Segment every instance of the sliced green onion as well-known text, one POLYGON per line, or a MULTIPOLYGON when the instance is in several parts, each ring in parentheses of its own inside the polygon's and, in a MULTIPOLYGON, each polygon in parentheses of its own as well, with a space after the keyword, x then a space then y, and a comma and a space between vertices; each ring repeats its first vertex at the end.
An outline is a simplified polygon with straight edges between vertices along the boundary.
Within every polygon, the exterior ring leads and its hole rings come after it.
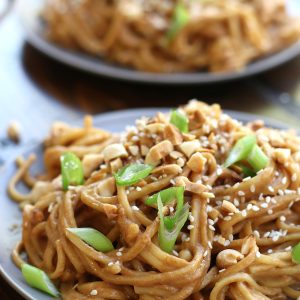
POLYGON ((247 158, 247 162, 251 165, 255 172, 257 172, 264 168, 268 165, 269 161, 268 157, 265 154, 258 145, 254 145, 254 146, 247 158))
POLYGON ((255 173, 252 169, 245 165, 241 163, 237 163, 239 164, 235 164, 242 170, 242 173, 247 177, 254 177, 256 175, 256 171, 255 173))
POLYGON ((67 228, 67 230, 79 237, 79 238, 98 251, 105 252, 103 253, 108 252, 114 250, 114 247, 111 241, 104 235, 100 232, 95 229, 91 228, 67 228))
POLYGON ((66 190, 68 189, 69 185, 80 185, 84 183, 84 176, 82 164, 80 160, 74 153, 70 152, 64 152, 66 153, 62 154, 60 158, 61 162, 61 167, 62 181, 63 189, 66 190))
POLYGON ((28 285, 32 287, 42 291, 52 296, 57 298, 60 294, 48 276, 44 271, 29 264, 24 263, 23 265, 22 263, 21 269, 23 276, 28 285))
POLYGON ((174 125, 183 133, 188 133, 188 118, 180 112, 177 110, 173 110, 171 114, 170 123, 174 125))
POLYGON ((292 260, 297 263, 300 264, 300 243, 299 243, 293 247, 292 252, 292 260))
POLYGON ((170 27, 167 33, 167 37, 168 41, 172 41, 178 33, 187 23, 189 19, 189 14, 187 9, 184 4, 180 1, 175 5, 175 6, 173 15, 170 27))
POLYGON ((136 183, 150 174, 153 169, 154 168, 150 165, 144 164, 133 164, 125 166, 121 169, 115 174, 114 175, 116 182, 117 185, 122 186, 128 186, 136 183))
POLYGON ((163 206, 162 201, 160 195, 159 195, 157 199, 158 209, 158 214, 160 219, 160 223, 158 235, 159 243, 161 249, 168 253, 170 253, 173 249, 176 242, 178 236, 182 228, 186 222, 188 218, 189 214, 189 206, 187 203, 179 210, 176 211, 179 213, 177 213, 173 228, 172 229, 168 229, 165 223, 166 217, 164 217, 163 212, 163 206))
POLYGON ((174 199, 177 199, 177 208, 181 208, 183 204, 183 201, 184 187, 180 186, 181 187, 171 187, 163 190, 159 192, 154 194, 146 199, 145 204, 148 205, 157 205, 157 200, 159 195, 161 198, 161 200, 164 205, 174 199), (181 207, 178 206, 181 205, 181 207))
POLYGON ((227 168, 236 163, 247 158, 255 144, 256 144, 256 137, 253 135, 248 135, 238 140, 230 152, 229 155, 223 165, 224 168, 227 168))

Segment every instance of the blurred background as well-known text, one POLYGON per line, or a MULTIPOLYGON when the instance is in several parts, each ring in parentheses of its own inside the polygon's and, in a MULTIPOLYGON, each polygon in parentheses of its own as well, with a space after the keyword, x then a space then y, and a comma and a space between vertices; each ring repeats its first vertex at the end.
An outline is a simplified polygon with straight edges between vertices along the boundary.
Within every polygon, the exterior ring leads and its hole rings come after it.
MULTIPOLYGON (((177 83, 162 84, 147 82, 138 82, 115 78, 109 78, 81 70, 73 63, 76 67, 65 64, 48 56, 46 47, 42 52, 38 40, 34 40, 34 32, 29 32, 32 28, 27 29, 22 18, 18 1, 8 0, 0 0, 0 169, 5 161, 13 159, 17 153, 41 140, 45 135, 54 120, 74 121, 86 114, 94 115, 105 112, 142 107, 173 107, 185 103, 190 99, 195 98, 211 103, 219 102, 224 109, 236 110, 272 118, 286 123, 294 127, 300 126, 300 56, 293 54, 283 59, 284 63, 258 74, 233 80, 206 83, 200 82, 187 83, 183 84, 177 83), (17 127, 22 136, 18 144, 8 138, 7 130, 12 123, 17 127), (27 37, 31 35, 30 43, 27 37)), ((0 299, 22 299, 4 283, 0 280, 0 299)), ((23 0, 30 8, 31 1, 23 0)))

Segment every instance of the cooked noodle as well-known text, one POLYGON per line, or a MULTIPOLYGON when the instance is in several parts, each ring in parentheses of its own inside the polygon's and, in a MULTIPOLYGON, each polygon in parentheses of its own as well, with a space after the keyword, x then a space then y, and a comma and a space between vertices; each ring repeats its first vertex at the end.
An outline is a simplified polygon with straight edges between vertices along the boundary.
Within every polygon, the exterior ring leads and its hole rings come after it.
MULTIPOLYGON (((136 126, 127 128, 126 133, 117 136, 93 127, 91 118, 86 116, 84 128, 74 128, 61 123, 55 124, 45 143, 45 173, 37 179, 30 177, 28 170, 34 159, 18 159, 19 170, 9 186, 10 195, 17 201, 24 203, 22 239, 11 254, 17 267, 24 262, 20 254, 25 251, 30 263, 44 270, 61 290, 63 299, 101 299, 208 299, 212 300, 229 299, 295 299, 299 298, 300 266, 292 261, 291 248, 300 241, 300 189, 300 140, 293 131, 282 131, 265 127, 262 122, 257 121, 244 125, 224 114, 218 105, 210 106, 193 100, 180 109, 189 117, 189 134, 182 134, 170 123, 168 114, 159 113, 151 118, 144 117, 136 121, 136 126), (167 253, 160 248, 157 235, 159 222, 156 209, 144 204, 146 197, 173 185, 185 187, 185 201, 191 205, 189 218, 179 235, 173 252, 167 253), (249 134, 255 134, 259 146, 269 158, 269 164, 255 176, 245 178, 239 168, 222 169, 221 165, 237 140, 249 134), (65 193, 62 189, 59 158, 64 151, 72 151, 82 159, 85 176, 85 185, 71 187, 65 193), (135 162, 142 163, 147 160, 152 160, 156 166, 148 177, 129 187, 117 186, 112 174, 125 165, 135 162), (68 227, 92 227, 102 232, 114 243, 116 250, 105 253, 96 250, 68 231, 68 227), (114 143, 122 143, 128 154, 120 156, 104 150, 114 143), (33 187, 29 195, 21 195, 16 189, 17 182, 23 179, 33 187), (193 158, 200 159, 196 164, 193 158), (173 147, 167 148, 168 142, 173 147)), ((175 204, 168 204, 166 213, 171 214, 175 204)))
POLYGON ((242 69, 251 61, 282 49, 298 40, 300 33, 300 27, 299 20, 291 17, 287 11, 287 0, 218 0, 196 1, 186 0, 182 1, 168 0, 96 0, 48 0, 42 14, 46 23, 45 34, 52 41, 68 48, 77 49, 94 55, 103 57, 111 61, 140 70, 154 72, 179 72, 204 69, 213 72, 233 71, 242 69), (173 16, 176 5, 181 2, 186 6, 188 20, 176 29, 175 35, 170 41, 167 37, 173 22, 173 16))

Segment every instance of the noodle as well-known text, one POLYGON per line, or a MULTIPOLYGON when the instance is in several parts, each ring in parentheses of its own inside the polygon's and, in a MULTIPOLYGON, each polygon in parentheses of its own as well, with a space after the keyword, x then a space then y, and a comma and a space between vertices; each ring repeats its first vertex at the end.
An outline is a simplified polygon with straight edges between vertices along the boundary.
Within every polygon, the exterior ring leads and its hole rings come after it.
POLYGON ((79 1, 67 0, 48 0, 41 14, 46 24, 45 34, 49 40, 68 48, 77 49, 138 70, 153 72, 182 72, 192 70, 207 70, 211 72, 219 72, 240 70, 252 61, 285 48, 298 40, 300 33, 300 27, 299 20, 291 17, 287 11, 287 0, 210 0, 206 1, 172 0, 110 0, 83 0, 79 1), (184 3, 188 20, 178 29, 171 41, 167 38, 173 24, 173 18, 177 4, 184 3))
MULTIPOLYGON (((180 109, 189 119, 189 133, 181 133, 169 120, 169 116, 159 113, 151 118, 144 117, 136 121, 136 126, 127 128, 126 132, 117 136, 93 127, 91 117, 85 117, 84 128, 74 128, 61 123, 56 123, 45 143, 44 155, 46 172, 35 178, 28 171, 35 157, 18 159, 18 171, 11 181, 8 188, 11 197, 22 205, 23 211, 23 224, 22 239, 12 253, 12 259, 19 268, 24 262, 21 255, 25 251, 29 262, 47 273, 60 289, 63 299, 126 299, 208 299, 212 300, 229 299, 297 299, 300 294, 298 290, 300 266, 292 260, 291 250, 300 240, 299 202, 300 198, 300 140, 293 131, 281 131, 265 127, 261 122, 254 122, 244 125, 224 114, 218 105, 209 106, 204 103, 193 100, 180 109), (161 249, 158 237, 160 222, 156 207, 144 204, 146 198, 171 186, 185 186, 184 202, 189 204, 189 216, 177 239, 173 251, 167 253, 161 249), (259 146, 269 158, 269 165, 252 177, 246 177, 238 166, 223 170, 222 165, 239 138, 254 133, 259 146), (86 179, 83 185, 71 186, 63 192, 59 158, 64 151, 72 151, 80 157, 86 179), (150 175, 129 186, 117 185, 113 172, 131 163, 143 163, 150 160, 154 166, 150 175), (101 232, 113 242, 115 250, 104 253, 93 248, 67 228, 91 227, 101 232), (15 185, 22 180, 32 188, 27 195, 19 194, 15 185)), ((171 201, 165 208, 168 215, 177 207, 171 201)))

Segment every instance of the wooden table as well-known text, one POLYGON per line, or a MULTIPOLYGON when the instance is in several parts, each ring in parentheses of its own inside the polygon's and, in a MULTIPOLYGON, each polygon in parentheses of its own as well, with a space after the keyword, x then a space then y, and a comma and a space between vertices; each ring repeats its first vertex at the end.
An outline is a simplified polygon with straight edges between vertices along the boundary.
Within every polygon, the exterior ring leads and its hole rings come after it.
MULTIPOLYGON (((69 121, 79 118, 86 113, 95 114, 107 111, 136 107, 173 106, 184 103, 189 99, 196 98, 210 102, 220 102, 224 108, 245 111, 276 118, 295 126, 299 126, 300 104, 300 58, 295 59, 289 63, 259 76, 252 78, 221 84, 205 86, 198 85, 186 86, 157 86, 128 83, 102 78, 76 70, 56 62, 36 50, 26 43, 25 35, 12 4, 4 17, 0 14, 0 168, 2 163, 13 158, 25 148, 41 139, 46 133, 51 123, 55 120, 61 119, 69 121), (21 125, 22 133, 22 142, 18 145, 11 143, 6 136, 6 129, 11 120, 18 120, 21 125)), ((0 299, 22 299, 17 293, 10 288, 4 280, 0 279, 0 299)))

